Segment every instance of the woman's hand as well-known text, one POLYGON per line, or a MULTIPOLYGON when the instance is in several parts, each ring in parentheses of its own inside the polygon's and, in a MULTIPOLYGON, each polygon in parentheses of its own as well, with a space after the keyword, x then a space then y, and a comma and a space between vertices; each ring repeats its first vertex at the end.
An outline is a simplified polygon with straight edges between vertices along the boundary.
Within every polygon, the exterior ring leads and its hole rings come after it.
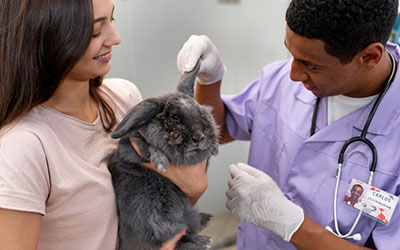
POLYGON ((172 239, 164 243, 160 249, 161 250, 173 250, 175 249, 178 242, 181 238, 182 237, 186 234, 186 229, 183 230, 172 238, 172 239))
MULTIPOLYGON (((150 169, 167 178, 181 189, 189 199, 190 203, 194 205, 206 190, 208 186, 208 178, 206 172, 207 159, 202 162, 195 165, 187 166, 181 166, 171 163, 169 165, 166 171, 157 170, 153 164, 149 163, 142 163, 141 165, 150 169)), ((131 139, 131 144, 135 151, 141 156, 140 150, 137 145, 133 139, 131 139)))

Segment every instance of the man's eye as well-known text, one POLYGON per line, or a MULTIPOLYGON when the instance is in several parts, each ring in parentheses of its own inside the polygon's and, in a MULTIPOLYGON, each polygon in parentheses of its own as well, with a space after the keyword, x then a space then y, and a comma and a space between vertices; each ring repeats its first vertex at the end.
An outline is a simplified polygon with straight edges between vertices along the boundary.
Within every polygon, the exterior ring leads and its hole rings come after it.
POLYGON ((307 65, 307 69, 312 70, 316 70, 319 68, 313 65, 307 65))

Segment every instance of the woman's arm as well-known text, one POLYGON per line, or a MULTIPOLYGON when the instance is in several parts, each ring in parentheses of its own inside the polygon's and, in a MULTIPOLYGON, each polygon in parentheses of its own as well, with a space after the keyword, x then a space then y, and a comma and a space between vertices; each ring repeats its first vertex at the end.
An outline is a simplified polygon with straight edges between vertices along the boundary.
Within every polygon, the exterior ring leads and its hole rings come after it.
POLYGON ((25 212, 18 211, 14 210, 2 209, 0 207, 0 249, 25 250, 36 250, 38 245, 39 236, 41 225, 42 215, 37 213, 25 212))

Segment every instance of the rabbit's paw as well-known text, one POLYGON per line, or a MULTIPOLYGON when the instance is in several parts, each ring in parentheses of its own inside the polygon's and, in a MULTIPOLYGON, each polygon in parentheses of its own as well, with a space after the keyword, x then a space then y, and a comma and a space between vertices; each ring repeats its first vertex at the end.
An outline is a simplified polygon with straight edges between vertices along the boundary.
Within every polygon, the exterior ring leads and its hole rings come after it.
POLYGON ((160 151, 152 147, 149 147, 149 151, 151 156, 150 158, 152 163, 154 164, 157 169, 165 172, 167 170, 169 162, 168 158, 160 151))
POLYGON ((201 220, 200 223, 201 230, 208 226, 210 224, 211 220, 215 219, 214 218, 214 216, 210 214, 206 213, 200 213, 201 220))
POLYGON ((179 250, 202 250, 211 249, 212 245, 212 240, 210 237, 201 235, 184 235, 178 243, 176 249, 179 250))
POLYGON ((168 165, 158 164, 157 164, 156 168, 158 169, 156 170, 160 170, 164 172, 168 169, 168 165))
POLYGON ((218 151, 218 146, 213 146, 215 147, 212 147, 211 155, 215 155, 214 156, 218 155, 219 149, 218 151))

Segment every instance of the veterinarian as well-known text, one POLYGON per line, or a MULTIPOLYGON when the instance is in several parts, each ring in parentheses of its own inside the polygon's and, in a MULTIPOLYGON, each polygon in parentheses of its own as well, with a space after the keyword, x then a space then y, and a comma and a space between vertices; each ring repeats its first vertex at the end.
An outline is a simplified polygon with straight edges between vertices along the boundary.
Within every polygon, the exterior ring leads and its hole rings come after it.
MULTIPOLYGON (((113 13, 114 7, 111 0, 51 0, 0 0, 0 181, 0 249, 103 250, 116 249, 118 224, 115 196, 105 157, 115 149, 117 141, 110 138, 110 132, 127 111, 142 100, 139 90, 130 82, 120 79, 102 79, 104 75, 109 72, 112 47, 119 44, 121 40, 115 29, 113 13)), ((178 172, 173 174, 175 182, 195 203, 207 186, 204 162, 193 168, 176 168, 170 165, 169 170, 178 172)), ((186 232, 182 231, 174 240, 166 243, 162 249, 174 249, 177 239, 186 232)))
POLYGON ((259 78, 252 82, 241 94, 220 96, 220 88, 225 68, 218 51, 207 36, 190 36, 178 54, 177 62, 179 71, 190 71, 198 58, 202 58, 195 98, 200 102, 214 107, 214 114, 221 127, 222 135, 221 144, 236 140, 251 140, 248 165, 241 163, 230 165, 231 178, 227 192, 227 207, 242 219, 238 229, 237 248, 253 250, 262 249, 400 249, 400 208, 395 209, 389 224, 385 225, 364 215, 344 204, 343 200, 353 178, 362 181, 396 196, 400 195, 400 156, 399 152, 400 124, 400 77, 398 67, 400 48, 388 42, 398 9, 398 0, 292 0, 286 12, 286 35, 283 42, 292 56, 289 60, 274 62, 264 67, 259 78))

